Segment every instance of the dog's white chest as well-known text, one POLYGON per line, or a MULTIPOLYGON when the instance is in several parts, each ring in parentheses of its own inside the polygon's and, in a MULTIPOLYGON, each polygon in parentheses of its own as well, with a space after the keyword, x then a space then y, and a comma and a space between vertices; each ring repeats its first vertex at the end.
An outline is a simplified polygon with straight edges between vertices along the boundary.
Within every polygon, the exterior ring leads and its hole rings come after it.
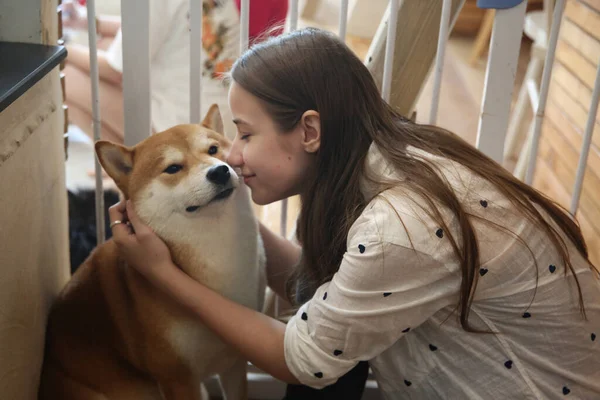
MULTIPOLYGON (((181 237, 191 251, 189 263, 183 268, 191 277, 235 302, 258 311, 262 308, 266 283, 264 251, 257 227, 257 223, 244 192, 240 198, 235 199, 229 207, 211 221, 203 219, 191 235, 181 237)), ((214 373, 215 369, 226 368, 227 363, 234 362, 238 355, 229 348, 199 321, 177 321, 170 330, 169 339, 180 356, 199 369, 214 373)))

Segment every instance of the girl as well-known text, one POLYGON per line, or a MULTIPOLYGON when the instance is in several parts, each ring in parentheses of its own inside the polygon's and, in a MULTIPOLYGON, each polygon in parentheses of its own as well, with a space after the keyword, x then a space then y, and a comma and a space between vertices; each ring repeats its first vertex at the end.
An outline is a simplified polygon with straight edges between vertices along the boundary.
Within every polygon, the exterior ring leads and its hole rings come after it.
POLYGON ((373 79, 362 62, 332 34, 306 28, 250 48, 232 67, 229 103, 238 131, 227 161, 239 169, 257 204, 268 204, 299 193, 303 202, 297 230, 301 248, 261 227, 267 253, 269 286, 299 304, 298 313, 285 324, 232 302, 187 277, 171 260, 167 246, 136 218, 133 205, 121 203, 110 209, 111 221, 129 219, 136 233, 123 223, 114 227, 114 238, 128 262, 157 286, 193 311, 204 323, 263 370, 286 382, 320 388, 330 385, 365 359, 369 361, 384 398, 453 399, 562 398, 566 395, 583 399, 600 398, 600 291, 597 272, 588 260, 586 246, 576 222, 562 209, 453 134, 437 127, 416 124, 398 115, 381 98, 373 79))

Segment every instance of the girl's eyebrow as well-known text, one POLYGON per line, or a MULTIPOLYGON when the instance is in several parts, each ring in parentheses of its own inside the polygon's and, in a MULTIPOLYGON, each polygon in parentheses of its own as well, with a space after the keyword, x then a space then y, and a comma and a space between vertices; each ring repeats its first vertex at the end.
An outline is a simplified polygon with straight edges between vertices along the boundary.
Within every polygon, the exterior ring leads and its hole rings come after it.
POLYGON ((242 124, 246 124, 244 125, 252 126, 249 123, 239 118, 234 118, 233 121, 233 123, 237 125, 242 124))

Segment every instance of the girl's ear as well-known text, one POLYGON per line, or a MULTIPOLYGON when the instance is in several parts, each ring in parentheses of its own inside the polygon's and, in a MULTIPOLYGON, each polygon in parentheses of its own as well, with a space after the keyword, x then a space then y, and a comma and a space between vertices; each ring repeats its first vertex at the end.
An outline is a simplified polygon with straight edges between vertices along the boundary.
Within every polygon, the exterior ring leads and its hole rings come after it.
POLYGON ((320 117, 319 113, 313 110, 308 110, 303 114, 301 118, 301 122, 303 130, 303 146, 305 151, 309 153, 314 153, 318 151, 320 147, 321 131, 320 117))

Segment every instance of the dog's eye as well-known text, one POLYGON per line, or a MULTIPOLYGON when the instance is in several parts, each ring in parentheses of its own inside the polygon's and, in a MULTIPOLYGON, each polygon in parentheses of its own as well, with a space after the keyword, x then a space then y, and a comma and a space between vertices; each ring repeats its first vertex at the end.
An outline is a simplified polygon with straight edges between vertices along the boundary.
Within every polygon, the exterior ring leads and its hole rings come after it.
POLYGON ((173 164, 169 166, 162 172, 170 174, 174 174, 182 170, 183 166, 178 164, 173 164))
POLYGON ((214 145, 209 147, 208 152, 209 155, 213 155, 217 153, 218 151, 218 147, 214 145))

